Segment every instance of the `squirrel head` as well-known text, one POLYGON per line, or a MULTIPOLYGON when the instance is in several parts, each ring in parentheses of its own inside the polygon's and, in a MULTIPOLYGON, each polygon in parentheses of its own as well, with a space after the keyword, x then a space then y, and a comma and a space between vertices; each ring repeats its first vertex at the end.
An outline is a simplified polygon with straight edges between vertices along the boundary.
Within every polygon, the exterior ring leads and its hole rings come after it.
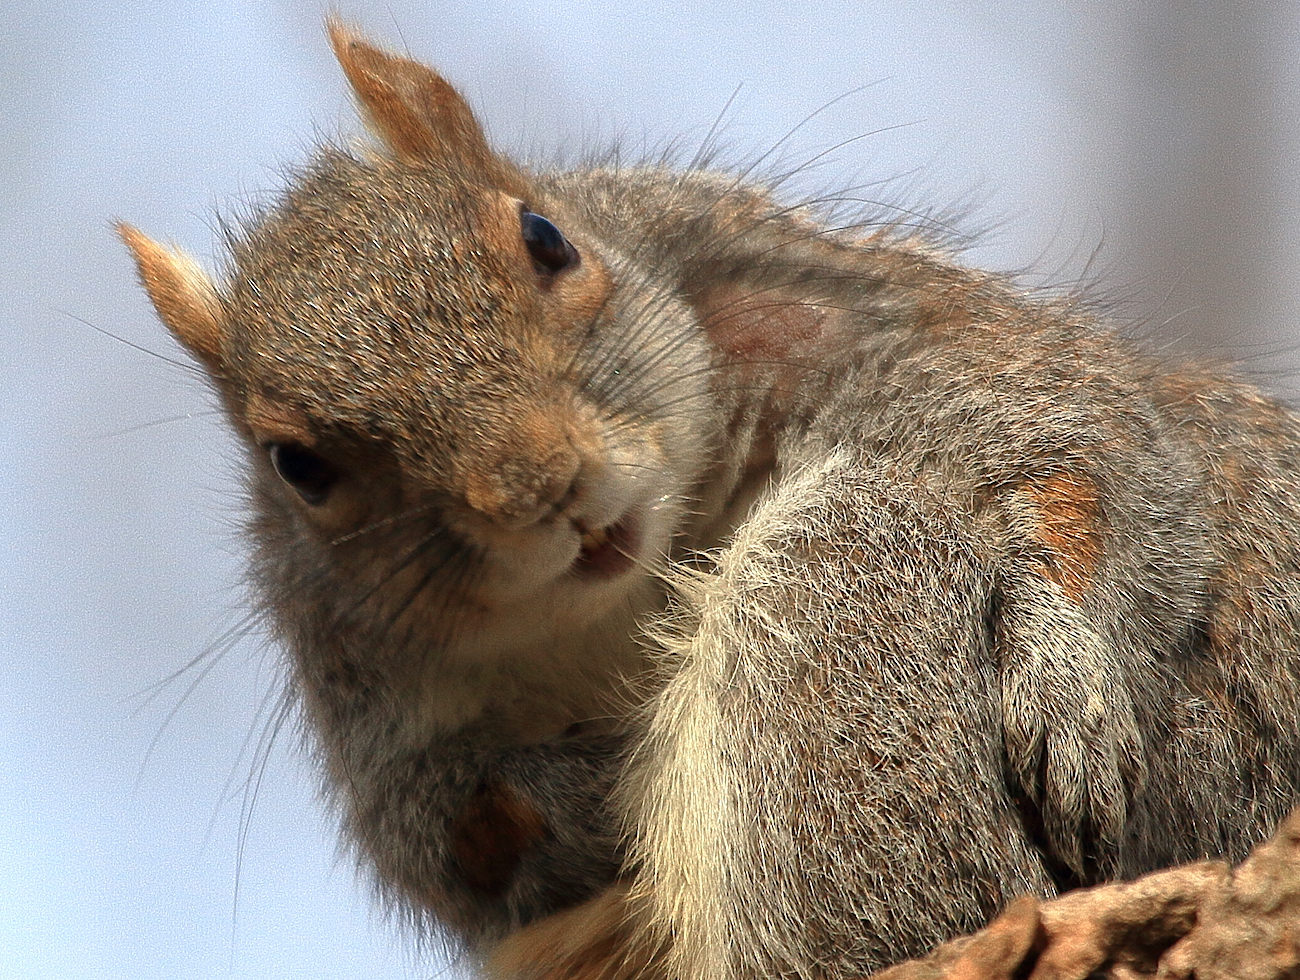
POLYGON ((493 151, 467 103, 440 75, 421 64, 379 50, 331 22, 333 48, 381 148, 363 155, 325 148, 296 178, 283 198, 232 239, 230 272, 216 284, 192 260, 124 224, 118 227, 161 320, 205 367, 255 458, 255 498, 337 560, 339 550, 420 515, 433 514, 487 581, 480 600, 517 594, 576 570, 614 578, 647 552, 666 550, 675 517, 650 515, 688 487, 702 462, 705 440, 687 435, 679 412, 647 412, 633 385, 593 382, 593 374, 618 374, 618 346, 637 334, 636 317, 678 320, 674 346, 655 363, 675 379, 648 386, 663 405, 699 397, 708 387, 697 362, 709 363, 684 307, 669 296, 648 302, 642 284, 620 288, 620 255, 584 225, 583 210, 493 151))

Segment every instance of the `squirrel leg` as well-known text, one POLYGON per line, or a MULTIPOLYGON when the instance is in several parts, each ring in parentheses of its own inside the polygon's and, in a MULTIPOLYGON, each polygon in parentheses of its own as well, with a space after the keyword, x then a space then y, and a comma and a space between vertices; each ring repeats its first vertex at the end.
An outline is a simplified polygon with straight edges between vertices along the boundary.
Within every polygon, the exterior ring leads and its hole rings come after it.
POLYGON ((1014 896, 1025 892, 1052 893, 1051 879, 1025 832, 1004 775, 1002 703, 991 620, 994 566, 964 517, 929 489, 890 481, 842 451, 822 466, 787 476, 739 532, 714 574, 683 583, 685 611, 664 638, 675 673, 654 707, 648 738, 630 777, 640 875, 635 887, 662 933, 673 938, 667 974, 701 980, 741 977, 852 977, 927 950, 948 936, 981 927, 1014 896))

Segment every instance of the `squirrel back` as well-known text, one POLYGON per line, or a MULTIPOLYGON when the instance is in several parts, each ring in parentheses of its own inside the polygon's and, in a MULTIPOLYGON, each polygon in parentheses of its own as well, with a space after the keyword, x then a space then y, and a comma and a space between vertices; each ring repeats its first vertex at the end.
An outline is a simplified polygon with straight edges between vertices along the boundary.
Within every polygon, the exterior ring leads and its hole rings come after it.
POLYGON ((380 51, 332 24, 334 49, 383 149, 359 154, 326 148, 232 243, 232 268, 221 284, 131 227, 120 228, 162 320, 204 365, 248 453, 253 583, 290 667, 345 834, 392 902, 512 974, 593 973, 664 971, 673 977, 854 977, 988 921, 1017 892, 1051 892, 1207 855, 1244 856, 1296 798, 1300 557, 1300 429, 1292 415, 1248 386, 1153 358, 1100 323, 1088 306, 962 267, 924 237, 889 226, 831 229, 813 207, 783 205, 763 186, 711 171, 611 166, 533 173, 493 152, 462 98, 430 68, 380 51))

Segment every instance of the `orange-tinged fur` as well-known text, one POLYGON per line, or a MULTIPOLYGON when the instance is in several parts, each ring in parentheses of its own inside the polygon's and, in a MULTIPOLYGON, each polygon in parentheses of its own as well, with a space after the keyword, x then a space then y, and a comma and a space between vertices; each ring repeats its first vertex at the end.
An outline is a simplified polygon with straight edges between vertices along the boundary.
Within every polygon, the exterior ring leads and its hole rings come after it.
POLYGON ((219 369, 221 337, 219 302, 211 282, 198 265, 182 253, 161 246, 130 225, 119 223, 116 227, 119 235, 133 253, 141 279, 160 317, 179 339, 212 369, 219 369))
POLYGON ((655 980, 663 975, 662 952, 638 926, 635 906, 630 900, 626 886, 615 885, 586 904, 537 922, 516 933, 493 950, 487 962, 486 973, 501 980, 655 980))
POLYGON ((1079 602, 1088 588, 1103 553, 1103 543, 1098 490, 1087 475, 1063 473, 1051 476, 1025 488, 1038 507, 1041 523, 1038 538, 1048 551, 1048 559, 1042 573, 1062 589, 1068 597, 1079 602))

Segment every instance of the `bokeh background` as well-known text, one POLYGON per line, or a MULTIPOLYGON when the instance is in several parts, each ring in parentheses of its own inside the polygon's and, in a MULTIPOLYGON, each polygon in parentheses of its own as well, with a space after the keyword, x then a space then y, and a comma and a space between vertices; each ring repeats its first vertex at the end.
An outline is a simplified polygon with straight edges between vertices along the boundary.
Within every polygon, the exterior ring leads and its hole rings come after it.
MULTIPOLYGON (((319 135, 358 130, 322 34, 326 5, 316 0, 4 0, 0 17, 0 979, 435 978, 456 967, 410 954, 411 942, 374 912, 348 861, 339 859, 293 725, 276 728, 277 657, 241 624, 239 502, 234 453, 202 384, 154 320, 108 223, 120 216, 215 263, 215 217, 266 197, 319 135)), ((912 206, 976 203, 970 226, 993 228, 966 260, 1005 270, 1026 269, 1033 283, 1100 275, 1119 315, 1160 345, 1211 349, 1287 394, 1297 390, 1300 290, 1300 5, 1279 2, 943 0, 753 0, 731 4, 350 0, 340 10, 375 36, 438 65, 471 96, 499 146, 544 156, 620 137, 628 148, 698 143, 735 92, 721 129, 737 160, 761 154, 819 108, 781 147, 788 163, 808 159, 853 136, 802 178, 805 191, 861 184, 860 195, 912 206)))

